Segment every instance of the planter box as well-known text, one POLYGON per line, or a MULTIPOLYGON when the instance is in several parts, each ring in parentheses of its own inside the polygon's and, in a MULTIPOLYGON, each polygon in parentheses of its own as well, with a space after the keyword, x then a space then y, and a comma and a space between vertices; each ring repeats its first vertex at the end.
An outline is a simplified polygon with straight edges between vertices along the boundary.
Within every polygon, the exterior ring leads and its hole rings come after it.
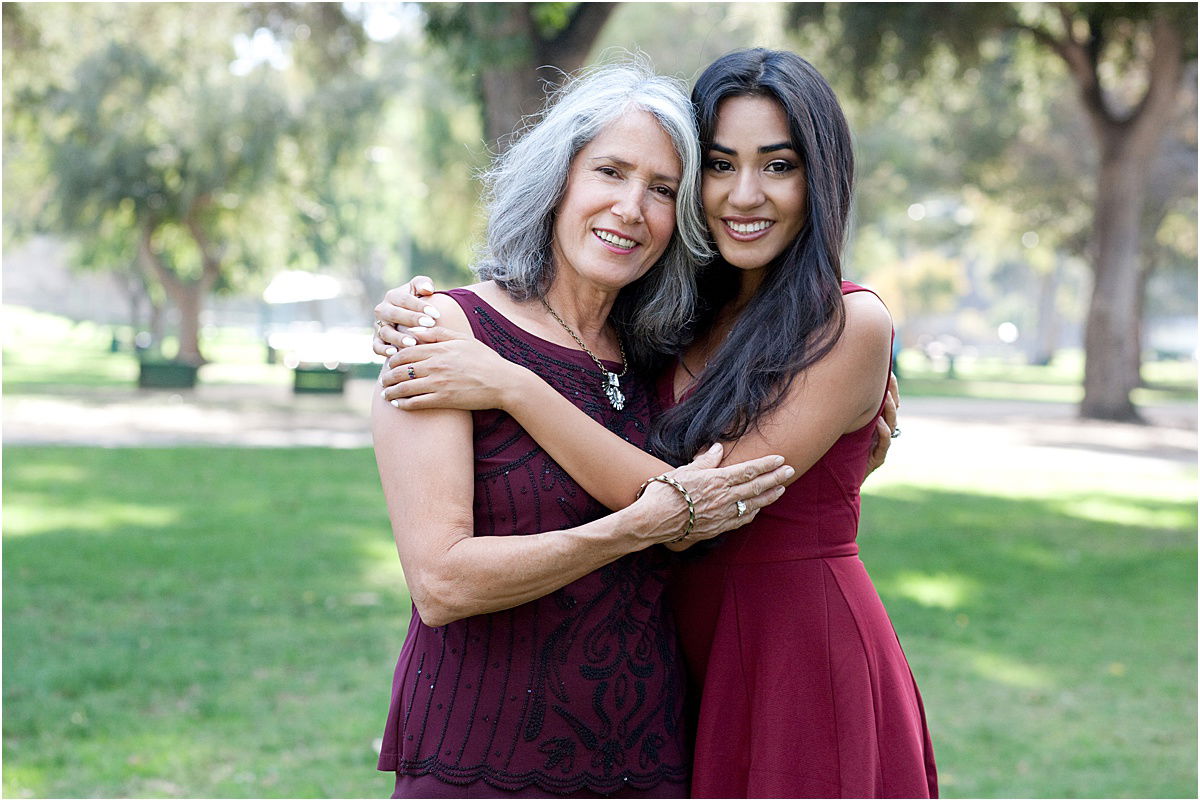
POLYGON ((339 394, 344 392, 348 370, 341 367, 331 369, 323 366, 299 366, 294 369, 294 382, 293 389, 295 394, 312 393, 322 393, 339 394))
POLYGON ((138 379, 138 388, 194 388, 197 377, 198 367, 190 364, 175 362, 157 362, 141 361, 138 379))

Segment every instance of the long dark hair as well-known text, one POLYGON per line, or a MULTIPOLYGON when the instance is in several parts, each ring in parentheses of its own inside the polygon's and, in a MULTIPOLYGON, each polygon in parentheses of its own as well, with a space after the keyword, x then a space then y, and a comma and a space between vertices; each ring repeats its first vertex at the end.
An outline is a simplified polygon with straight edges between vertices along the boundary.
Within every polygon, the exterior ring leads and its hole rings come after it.
MULTIPOLYGON (((651 436, 651 446, 663 458, 679 465, 716 440, 736 440, 779 404, 796 376, 828 353, 845 328, 841 293, 841 260, 851 202, 854 164, 850 132, 838 100, 826 80, 809 62, 790 52, 757 48, 730 52, 710 65, 697 80, 692 92, 703 152, 713 144, 719 103, 730 97, 767 97, 779 103, 787 117, 792 146, 803 159, 807 189, 806 223, 791 245, 768 268, 762 284, 698 378, 689 395, 660 418, 651 436)), ((721 308, 737 296, 740 270, 717 257, 700 273, 700 303, 693 331, 702 331, 713 324, 721 308)))

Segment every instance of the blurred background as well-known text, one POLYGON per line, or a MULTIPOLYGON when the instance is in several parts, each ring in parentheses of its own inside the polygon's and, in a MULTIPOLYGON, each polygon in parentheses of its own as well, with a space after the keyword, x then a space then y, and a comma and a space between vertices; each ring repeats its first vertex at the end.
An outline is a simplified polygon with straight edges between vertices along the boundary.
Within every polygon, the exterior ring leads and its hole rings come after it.
POLYGON ((1196 797, 1197 20, 1195 4, 959 3, 7 3, 3 4, 4 795, 11 797, 374 797, 392 790, 373 767, 409 606, 370 452, 366 410, 378 367, 370 350, 371 311, 385 290, 420 272, 446 287, 467 283, 482 224, 476 176, 560 73, 639 50, 661 71, 689 82, 715 57, 742 46, 789 48, 815 63, 839 93, 855 135, 859 178, 845 276, 881 293, 895 318, 903 436, 864 490, 862 554, 891 613, 924 692, 946 797, 1196 797))

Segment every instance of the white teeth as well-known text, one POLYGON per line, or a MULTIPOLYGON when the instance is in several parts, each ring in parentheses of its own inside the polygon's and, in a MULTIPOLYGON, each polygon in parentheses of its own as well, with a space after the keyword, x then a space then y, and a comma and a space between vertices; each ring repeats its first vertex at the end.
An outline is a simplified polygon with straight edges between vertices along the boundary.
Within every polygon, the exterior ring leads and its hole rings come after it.
POLYGON ((603 240, 623 249, 631 249, 637 245, 636 241, 624 238, 610 232, 601 230, 594 229, 595 235, 603 240))
POLYGON ((725 223, 731 230, 741 234, 749 234, 764 230, 773 224, 773 221, 762 220, 749 223, 734 223, 726 220, 725 223))

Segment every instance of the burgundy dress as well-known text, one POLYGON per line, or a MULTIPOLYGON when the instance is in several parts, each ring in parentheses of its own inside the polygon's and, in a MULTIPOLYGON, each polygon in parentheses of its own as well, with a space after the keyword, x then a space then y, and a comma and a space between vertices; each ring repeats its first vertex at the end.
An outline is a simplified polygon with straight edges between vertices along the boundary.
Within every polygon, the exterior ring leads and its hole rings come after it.
MULTIPOLYGON (((692 788, 692 797, 936 797, 936 770, 921 698, 890 620, 858 555, 859 488, 863 480, 875 421, 840 438, 824 456, 746 527, 726 535, 718 546, 682 561, 675 575, 672 596, 689 673, 700 690, 692 788)), ((843 294, 863 289, 844 281, 843 294)), ((669 381, 664 401, 671 402, 669 381)))
MULTIPOLYGON (((690 764, 682 723, 684 686, 676 632, 664 598, 671 559, 663 548, 649 548, 620 559, 544 597, 504 611, 475 616, 438 627, 425 626, 415 609, 394 675, 392 699, 377 768, 398 773, 397 794, 415 797, 446 797, 611 795, 685 797, 690 764)), ((474 527, 476 535, 515 536, 578 526, 609 513, 562 470, 508 414, 491 410, 474 413, 474 527)), ((644 446, 653 402, 653 386, 629 373, 621 382, 628 403, 616 412, 602 395, 600 371, 586 354, 542 340, 517 327, 468 290, 449 291, 467 314, 475 337, 502 355, 533 370, 592 417, 637 446, 644 446)))

